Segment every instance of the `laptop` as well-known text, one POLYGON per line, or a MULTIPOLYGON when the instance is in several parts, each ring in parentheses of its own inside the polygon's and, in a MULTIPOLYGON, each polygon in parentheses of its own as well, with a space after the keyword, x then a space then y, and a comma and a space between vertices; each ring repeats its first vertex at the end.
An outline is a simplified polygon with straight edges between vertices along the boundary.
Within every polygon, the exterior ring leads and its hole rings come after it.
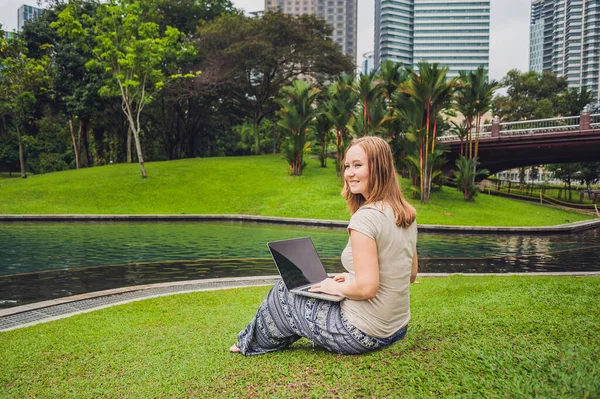
POLYGON ((295 294, 338 302, 345 298, 341 296, 308 291, 309 288, 327 278, 328 275, 323 266, 311 239, 308 237, 303 238, 293 239, 273 242, 269 242, 268 246, 276 266, 287 289, 291 292, 295 294))

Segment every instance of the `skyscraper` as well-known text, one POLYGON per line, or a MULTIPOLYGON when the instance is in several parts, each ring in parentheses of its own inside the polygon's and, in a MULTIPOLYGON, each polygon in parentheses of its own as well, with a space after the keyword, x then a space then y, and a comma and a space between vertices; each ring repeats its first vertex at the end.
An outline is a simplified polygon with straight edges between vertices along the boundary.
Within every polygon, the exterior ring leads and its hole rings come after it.
POLYGON ((265 11, 271 11, 280 10, 285 13, 293 15, 313 14, 326 20, 333 29, 333 33, 332 40, 341 46, 343 53, 351 57, 353 61, 356 60, 357 18, 357 0, 265 0, 265 11))
POLYGON ((599 99, 600 71, 600 0, 535 0, 532 4, 530 40, 530 69, 539 72, 545 70, 552 71, 555 75, 565 77, 570 87, 578 88, 583 87, 590 91, 595 99, 599 99))
POLYGON ((22 31, 23 26, 26 22, 35 18, 39 16, 43 11, 43 9, 26 5, 22 5, 18 10, 17 17, 17 31, 22 31))
POLYGON ((375 0, 375 60, 377 65, 382 61, 388 59, 416 67, 420 61, 435 62, 449 67, 448 77, 458 76, 459 71, 474 71, 480 66, 489 67, 490 0, 375 0))
POLYGON ((531 7, 530 42, 530 48, 529 69, 541 73, 544 69, 551 70, 552 66, 552 50, 554 15, 554 7, 553 2, 542 0, 533 0, 531 7))
POLYGON ((374 58, 376 67, 384 60, 390 59, 408 65, 412 65, 413 61, 413 32, 414 10, 414 0, 375 0, 375 24, 374 29, 375 35, 374 58))

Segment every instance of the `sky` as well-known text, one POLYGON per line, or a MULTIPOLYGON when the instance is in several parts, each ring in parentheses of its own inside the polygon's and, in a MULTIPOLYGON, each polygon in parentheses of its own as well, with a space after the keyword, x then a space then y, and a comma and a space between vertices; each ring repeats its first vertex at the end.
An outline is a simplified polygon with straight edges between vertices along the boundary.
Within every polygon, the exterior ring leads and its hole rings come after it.
MULTIPOLYGON (((529 37, 530 0, 491 0, 490 55, 490 67, 489 72, 491 79, 501 80, 510 69, 517 69, 524 72, 528 69, 529 37)), ((374 0, 358 0, 357 64, 362 63, 362 55, 373 51, 374 43, 374 0)), ((5 30, 11 31, 17 27, 17 9, 23 4, 36 6, 37 0, 0 0, 0 22, 5 30)), ((234 6, 248 12, 264 10, 264 0, 232 0, 234 6)))

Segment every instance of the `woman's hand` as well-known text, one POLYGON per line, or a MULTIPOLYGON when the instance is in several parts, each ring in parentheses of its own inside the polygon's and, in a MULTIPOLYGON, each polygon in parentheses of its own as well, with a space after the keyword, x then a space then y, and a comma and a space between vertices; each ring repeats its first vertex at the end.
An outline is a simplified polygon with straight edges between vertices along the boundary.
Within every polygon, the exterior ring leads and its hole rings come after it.
POLYGON ((352 279, 352 277, 350 273, 341 273, 333 277, 333 280, 337 282, 343 282, 352 279))
POLYGON ((309 288, 308 292, 324 293, 334 295, 343 296, 340 290, 340 285, 344 280, 340 281, 336 281, 335 278, 328 278, 316 284, 309 288))

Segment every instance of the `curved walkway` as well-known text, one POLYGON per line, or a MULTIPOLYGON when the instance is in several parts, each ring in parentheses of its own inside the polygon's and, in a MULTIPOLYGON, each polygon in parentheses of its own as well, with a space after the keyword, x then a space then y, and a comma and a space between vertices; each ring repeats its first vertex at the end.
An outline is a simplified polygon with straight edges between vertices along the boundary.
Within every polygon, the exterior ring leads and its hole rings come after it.
MULTIPOLYGON (((261 286, 272 285, 280 276, 260 276, 258 277, 210 279, 143 285, 89 293, 0 310, 0 332, 12 330, 68 317, 121 304, 157 297, 177 294, 254 286, 261 286)), ((467 276, 487 276, 491 275, 506 276, 567 276, 588 277, 593 276, 600 277, 600 272, 541 272, 537 273, 497 273, 467 274, 421 273, 418 277, 446 277, 457 274, 467 276)))
MULTIPOLYGON (((49 222, 70 221, 229 221, 309 226, 341 228, 346 228, 348 221, 276 217, 249 215, 223 214, 212 214, 144 215, 92 215, 64 214, 62 215, 0 215, 0 222, 45 221, 49 222)), ((578 232, 600 227, 600 218, 552 226, 516 227, 494 226, 467 226, 435 225, 419 224, 419 231, 426 232, 451 232, 474 233, 510 233, 533 234, 566 234, 578 232)))

